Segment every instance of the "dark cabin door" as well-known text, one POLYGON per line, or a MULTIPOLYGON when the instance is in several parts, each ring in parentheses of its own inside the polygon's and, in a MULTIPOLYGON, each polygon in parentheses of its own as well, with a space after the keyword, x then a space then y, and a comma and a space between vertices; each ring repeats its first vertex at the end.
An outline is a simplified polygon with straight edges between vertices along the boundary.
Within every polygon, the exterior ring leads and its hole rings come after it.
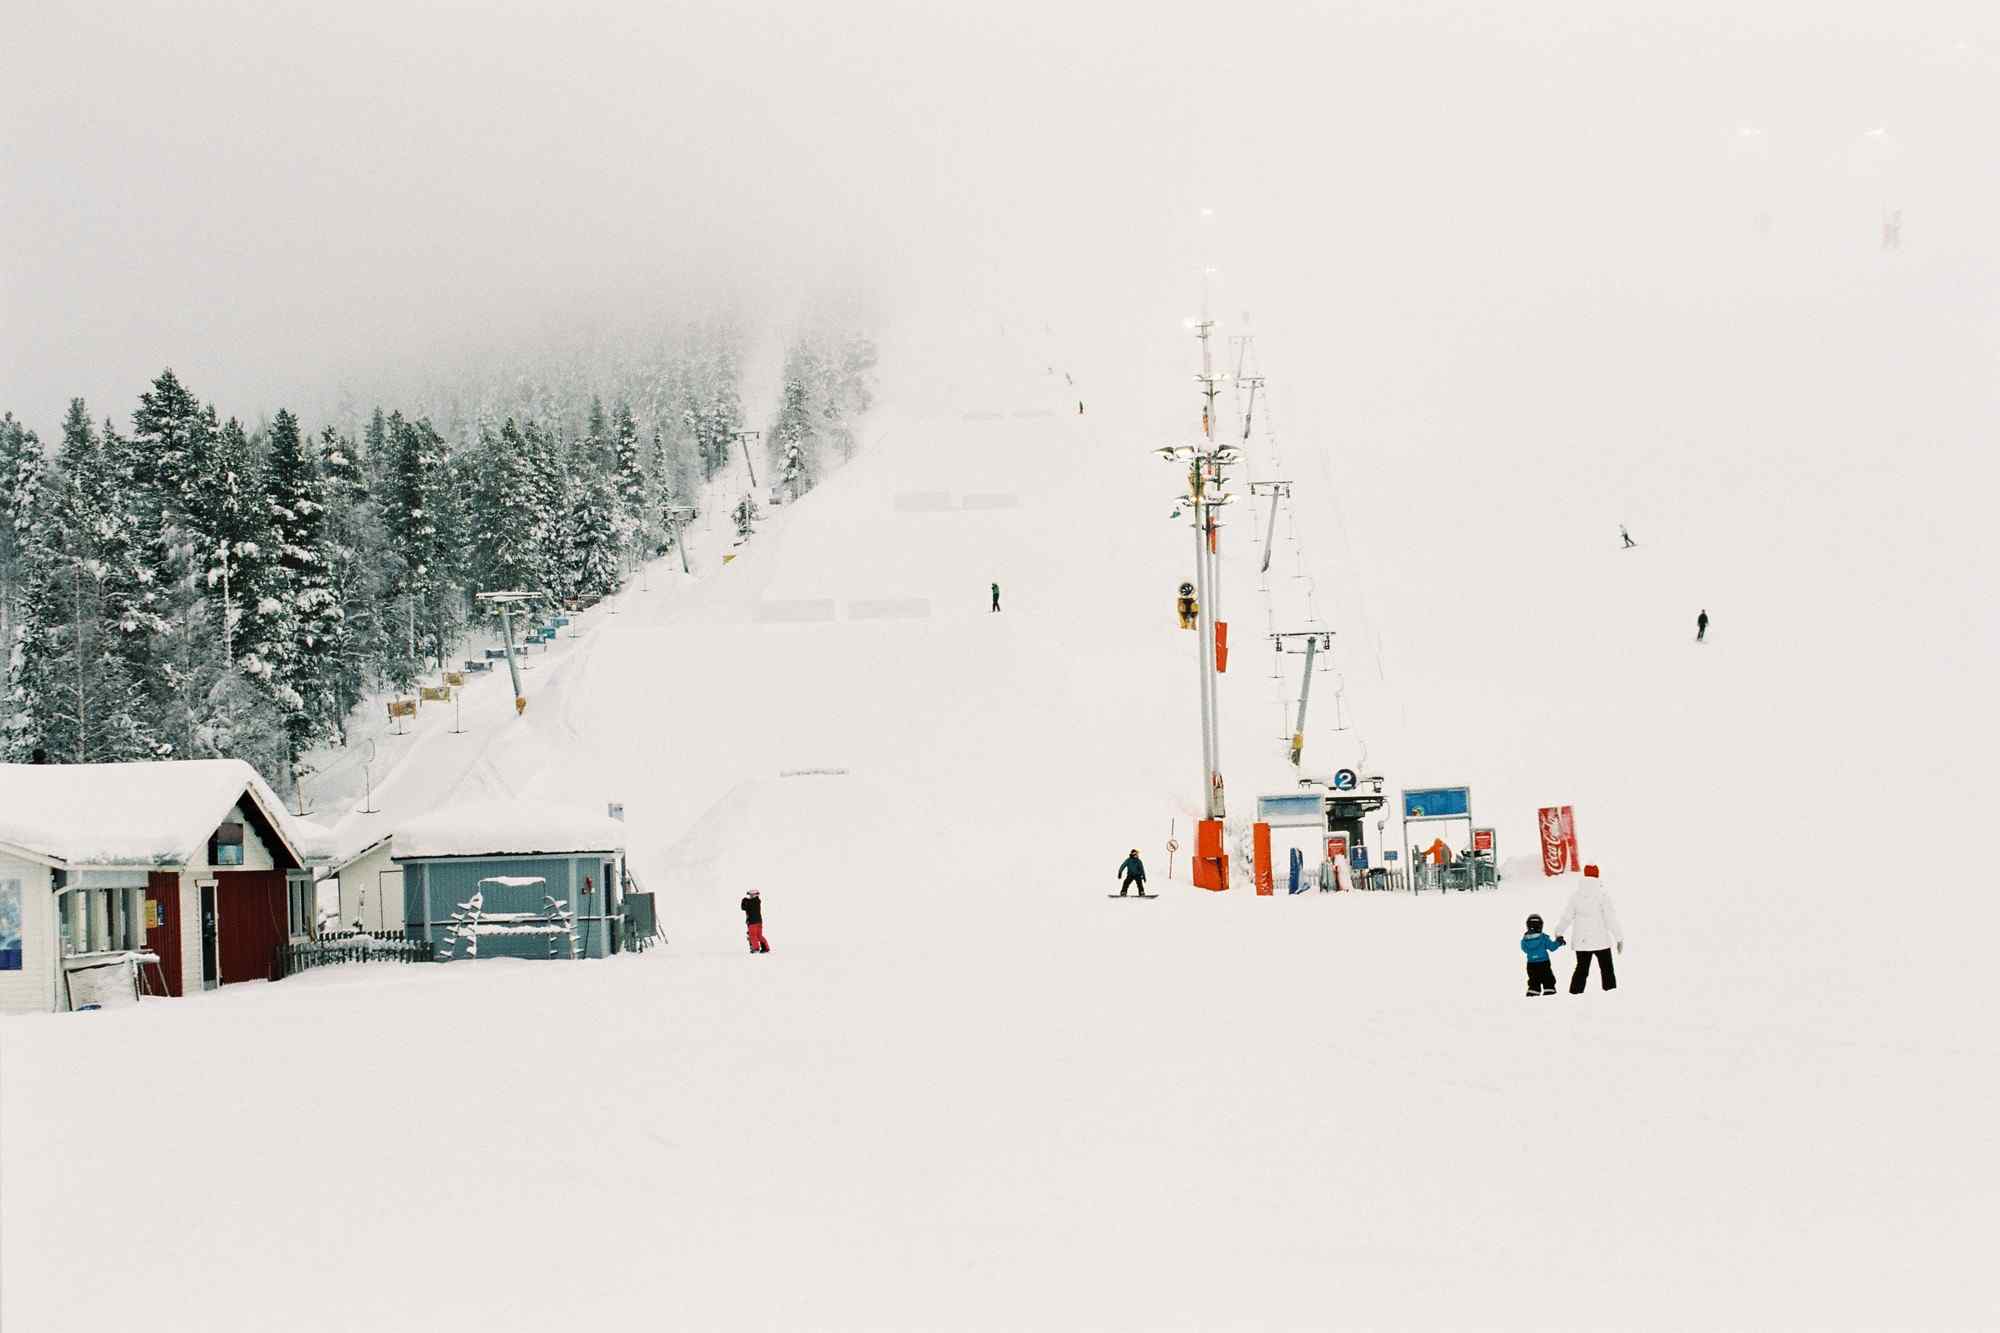
POLYGON ((614 862, 602 862, 601 873, 603 912, 607 916, 608 952, 615 955, 622 951, 622 898, 616 878, 617 868, 614 862))
POLYGON ((207 883, 199 886, 200 906, 202 969, 203 989, 211 988, 219 984, 219 925, 217 911, 216 884, 207 883))
POLYGON ((160 957, 159 969, 169 996, 183 996, 179 875, 173 872, 153 872, 148 875, 146 897, 148 918, 145 936, 147 949, 160 957))

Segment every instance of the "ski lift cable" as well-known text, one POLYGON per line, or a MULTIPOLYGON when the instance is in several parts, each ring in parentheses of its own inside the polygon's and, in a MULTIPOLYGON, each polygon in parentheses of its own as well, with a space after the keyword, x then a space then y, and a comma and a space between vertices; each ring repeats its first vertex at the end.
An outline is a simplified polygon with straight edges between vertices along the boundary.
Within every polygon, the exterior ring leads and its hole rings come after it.
MULTIPOLYGON (((1301 536, 1297 507, 1288 488, 1278 498, 1285 512, 1287 540, 1293 550, 1298 579, 1304 582, 1309 628, 1324 630, 1328 627, 1318 607, 1317 582, 1308 572, 1309 563, 1305 558, 1305 544, 1301 536)), ((1267 394, 1263 424, 1263 434, 1275 477, 1282 475, 1282 457, 1271 399, 1267 394)), ((1345 675, 1336 674, 1335 696, 1336 730, 1354 730, 1356 742, 1365 760, 1367 744, 1358 727, 1346 725, 1345 675)), ((1345 531, 1345 519, 1336 492, 1333 497, 1335 505, 1337 538, 1352 565, 1352 550, 1345 531)), ((1365 629, 1374 630, 1364 604, 1358 607, 1365 629)), ((1333 669, 1332 656, 1329 652, 1323 670, 1333 669)), ((1267 609, 1273 604, 1271 590, 1266 587, 1267 609)), ((1254 356, 1254 344, 1246 339, 1246 349, 1254 356)), ((1377 665, 1380 676, 1379 631, 1377 665)), ((1323 459, 1320 471, 1326 472, 1323 459)), ((1362 600, 1357 588, 1357 603, 1362 600)))

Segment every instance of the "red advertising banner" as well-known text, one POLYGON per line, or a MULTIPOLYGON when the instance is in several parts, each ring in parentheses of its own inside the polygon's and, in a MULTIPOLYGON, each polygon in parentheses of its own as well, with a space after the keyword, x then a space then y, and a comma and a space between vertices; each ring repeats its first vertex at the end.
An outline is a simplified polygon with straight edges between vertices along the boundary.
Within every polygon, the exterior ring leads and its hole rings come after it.
POLYGON ((1472 850, 1482 852, 1493 852, 1495 843, 1495 834, 1493 829, 1473 829, 1472 840, 1472 850))
POLYGON ((1538 815, 1543 865, 1545 876, 1553 876, 1580 868, 1572 806, 1539 808, 1538 815))
POLYGON ((1328 860, 1347 855, 1348 849, 1348 838, 1344 835, 1332 835, 1326 838, 1326 856, 1328 860))

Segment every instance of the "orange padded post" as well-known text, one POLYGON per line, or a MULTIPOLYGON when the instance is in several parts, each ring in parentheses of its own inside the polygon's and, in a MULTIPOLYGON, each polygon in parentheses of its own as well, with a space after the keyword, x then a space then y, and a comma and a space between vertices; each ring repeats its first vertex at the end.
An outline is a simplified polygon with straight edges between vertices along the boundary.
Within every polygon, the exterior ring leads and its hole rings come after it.
POLYGON ((1274 892, 1271 851, 1270 824, 1262 822, 1253 824, 1253 846, 1255 891, 1257 896, 1272 896, 1274 892))
POLYGON ((1221 820, 1202 820, 1197 823, 1197 841, 1194 860, 1194 880, 1196 887, 1213 891, 1227 890, 1227 858, 1223 851, 1223 826, 1221 820))

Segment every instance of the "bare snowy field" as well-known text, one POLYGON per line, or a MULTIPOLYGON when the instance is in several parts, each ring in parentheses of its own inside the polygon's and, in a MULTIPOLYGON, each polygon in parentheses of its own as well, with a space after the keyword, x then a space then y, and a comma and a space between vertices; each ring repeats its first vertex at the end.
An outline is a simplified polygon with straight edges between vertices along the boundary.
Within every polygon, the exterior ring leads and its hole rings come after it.
MULTIPOLYGON (((1982 630, 1942 613, 1958 594, 1905 574, 1948 554, 1919 517, 1891 507, 1859 539, 1899 543, 1894 562, 1814 562, 1681 501, 1734 484, 1696 464, 1650 491, 1681 531, 1624 557, 1611 515, 1572 553, 1536 523, 1506 541, 1509 495, 1494 489, 1435 511, 1421 543, 1394 514, 1353 515, 1352 545, 1372 554, 1374 636, 1350 629, 1332 522, 1304 513, 1305 554, 1327 588, 1370 766, 1396 786, 1466 780, 1511 854, 1531 850, 1535 804, 1571 801, 1628 929, 1618 992, 1526 1000, 1515 942, 1526 912, 1558 913, 1565 888, 1528 876, 1481 895, 1299 897, 1204 896, 1166 878, 1162 845, 1196 776, 1190 646, 1170 617, 1187 543, 1151 424, 1112 396, 1075 416, 1089 372, 1053 338, 999 337, 889 356, 869 450, 700 584, 658 579, 593 621, 517 722, 497 696, 464 736, 414 746, 388 794, 626 803, 637 873, 661 894, 669 948, 598 964, 349 969, 127 1011, 0 1023, 0 1323, 29 1330, 659 1327, 1992 1327, 2000 1318, 1985 1261, 1996 1229, 1995 1036, 1969 969, 1993 909, 1897 858, 1863 858, 1889 796, 1964 780, 1982 630), (1944 625, 1928 651, 1842 623, 1848 613, 1944 625), (1107 901, 1129 846, 1145 852, 1162 900, 1107 901), (735 899, 760 885, 773 954, 746 957, 735 899), (1711 644, 1687 642, 1699 604, 1718 617, 1711 644), (1476 653, 1456 631, 1468 602, 1486 631, 1476 653), (1448 554, 1464 578, 1420 596, 1448 554)), ((1285 780, 1260 628, 1298 608, 1263 603, 1246 535, 1227 538, 1239 659, 1224 687, 1232 810, 1285 780)), ((1791 524, 1848 523, 1851 492, 1793 476, 1791 524)), ((1357 761, 1357 737, 1316 731, 1308 766, 1357 761)), ((1891 459, 1875 475, 1880 495, 1920 489, 1891 459)), ((1867 423, 1836 444, 1865 456, 1867 423)))

